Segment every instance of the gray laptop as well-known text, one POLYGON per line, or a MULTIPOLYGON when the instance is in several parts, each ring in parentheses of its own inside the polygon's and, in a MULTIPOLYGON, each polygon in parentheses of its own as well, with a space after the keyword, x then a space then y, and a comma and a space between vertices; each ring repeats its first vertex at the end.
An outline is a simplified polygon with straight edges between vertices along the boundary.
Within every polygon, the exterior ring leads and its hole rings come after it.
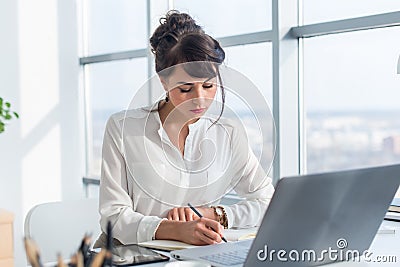
POLYGON ((180 260, 195 260, 206 261, 216 266, 315 266, 337 261, 353 260, 364 253, 370 246, 400 183, 400 165, 386 166, 283 178, 278 181, 275 193, 265 214, 255 239, 243 241, 226 243, 170 252, 173 257, 180 260))

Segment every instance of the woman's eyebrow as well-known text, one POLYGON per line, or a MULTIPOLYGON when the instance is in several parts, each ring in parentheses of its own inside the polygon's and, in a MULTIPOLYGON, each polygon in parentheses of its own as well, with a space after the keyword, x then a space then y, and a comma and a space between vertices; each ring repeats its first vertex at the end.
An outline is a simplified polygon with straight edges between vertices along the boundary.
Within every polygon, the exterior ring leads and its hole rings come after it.
MULTIPOLYGON (((193 84, 195 83, 191 82, 180 81, 175 84, 180 85, 182 84, 185 85, 195 85, 193 84)), ((208 78, 204 81, 202 82, 205 83, 214 78, 216 77, 214 76, 208 78)))
POLYGON ((190 82, 186 82, 180 81, 182 82, 177 82, 177 84, 178 84, 181 85, 179 84, 189 85, 193 85, 195 84, 190 82))

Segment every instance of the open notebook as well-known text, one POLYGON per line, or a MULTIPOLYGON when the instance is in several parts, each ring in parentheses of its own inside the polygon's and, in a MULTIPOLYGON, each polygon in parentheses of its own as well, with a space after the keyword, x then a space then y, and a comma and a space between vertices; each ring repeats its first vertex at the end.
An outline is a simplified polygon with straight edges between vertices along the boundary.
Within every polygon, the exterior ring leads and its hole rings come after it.
POLYGON ((391 204, 388 209, 388 211, 385 216, 385 219, 388 220, 395 221, 399 222, 400 220, 400 198, 394 198, 391 204))
MULTIPOLYGON (((153 240, 145 242, 139 243, 140 246, 146 247, 154 249, 169 251, 176 250, 192 248, 197 246, 178 241, 168 240, 153 240)), ((254 227, 255 228, 239 229, 225 229, 223 234, 225 238, 229 241, 237 241, 246 239, 255 238, 256 233, 258 228, 254 227)))

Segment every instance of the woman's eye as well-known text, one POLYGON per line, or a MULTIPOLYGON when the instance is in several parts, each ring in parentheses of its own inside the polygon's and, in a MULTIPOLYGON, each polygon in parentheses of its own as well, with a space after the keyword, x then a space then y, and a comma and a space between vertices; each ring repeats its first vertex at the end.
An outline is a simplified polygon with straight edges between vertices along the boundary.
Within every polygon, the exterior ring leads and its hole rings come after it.
POLYGON ((180 90, 180 92, 185 93, 190 92, 191 88, 192 87, 178 87, 180 90))
POLYGON ((210 83, 208 84, 203 84, 203 88, 212 88, 213 86, 214 85, 210 83))

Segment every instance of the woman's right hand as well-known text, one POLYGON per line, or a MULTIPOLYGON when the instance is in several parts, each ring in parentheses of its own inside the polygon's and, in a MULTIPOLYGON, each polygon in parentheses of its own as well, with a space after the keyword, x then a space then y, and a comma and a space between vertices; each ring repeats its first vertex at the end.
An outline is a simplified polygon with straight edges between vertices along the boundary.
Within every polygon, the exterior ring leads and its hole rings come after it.
POLYGON ((206 245, 219 243, 223 240, 221 239, 223 228, 219 222, 204 217, 193 221, 186 222, 165 220, 161 222, 157 230, 155 235, 156 239, 165 239, 178 240, 189 244, 198 245, 206 245))

